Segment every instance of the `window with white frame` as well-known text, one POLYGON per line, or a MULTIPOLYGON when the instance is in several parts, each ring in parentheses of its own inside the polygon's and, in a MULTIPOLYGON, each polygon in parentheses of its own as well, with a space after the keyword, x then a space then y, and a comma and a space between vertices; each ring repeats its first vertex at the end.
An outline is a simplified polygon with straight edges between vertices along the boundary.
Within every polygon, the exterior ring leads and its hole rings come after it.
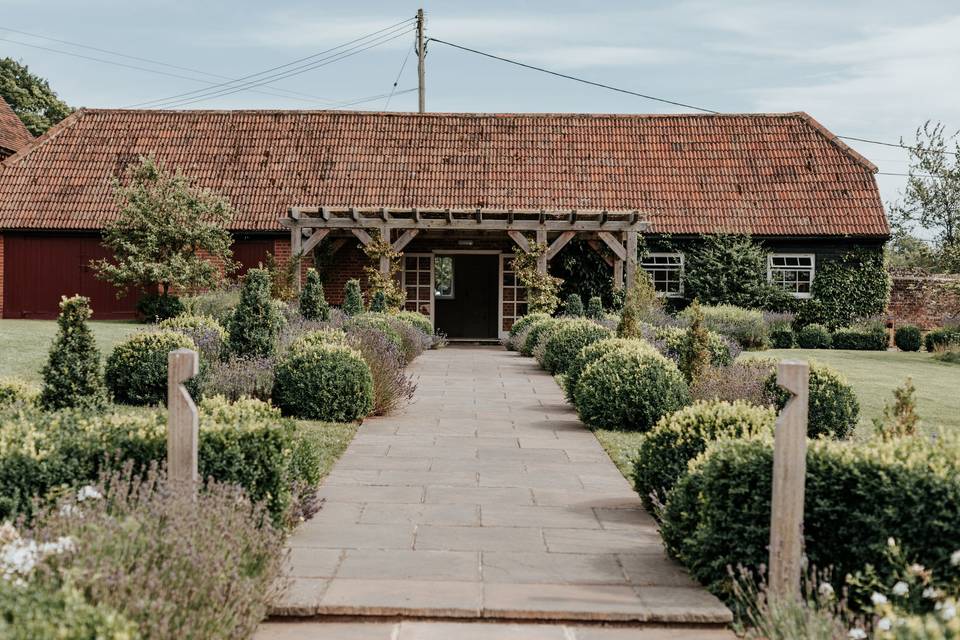
POLYGON ((657 294, 667 297, 681 297, 683 293, 683 255, 678 253, 649 253, 642 258, 640 266, 645 270, 650 277, 654 288, 657 294))
POLYGON ((768 282, 798 298, 809 298, 811 294, 811 288, 815 273, 815 256, 811 254, 771 254, 768 258, 768 282))

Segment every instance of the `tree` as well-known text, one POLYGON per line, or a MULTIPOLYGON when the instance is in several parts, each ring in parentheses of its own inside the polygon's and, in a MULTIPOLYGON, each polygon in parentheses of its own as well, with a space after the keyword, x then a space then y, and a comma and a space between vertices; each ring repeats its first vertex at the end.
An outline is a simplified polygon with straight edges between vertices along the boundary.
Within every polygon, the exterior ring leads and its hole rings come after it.
POLYGON ((283 317, 270 296, 270 276, 268 271, 261 268, 247 270, 240 293, 240 300, 228 323, 229 347, 232 355, 240 357, 262 357, 271 356, 276 352, 277 340, 283 324, 283 317))
POLYGON ((585 315, 585 312, 582 300, 578 293, 570 293, 566 298, 564 305, 564 315, 572 317, 581 317, 585 315))
POLYGON ((69 298, 63 297, 60 303, 60 314, 58 318, 58 334, 51 348, 47 362, 41 371, 44 382, 39 401, 43 409, 54 410, 70 407, 101 408, 106 405, 107 397, 106 388, 101 371, 100 354, 93 335, 86 321, 92 316, 88 298, 79 296, 69 298))
POLYGON ((27 66, 8 57, 0 59, 0 96, 7 102, 29 131, 36 137, 69 115, 74 110, 63 102, 51 88, 46 80, 30 72, 27 66))
POLYGON ((323 287, 319 274, 314 268, 308 268, 306 276, 306 281, 299 300, 299 310, 302 316, 308 320, 329 321, 330 308, 325 298, 323 287))
POLYGON ((679 369, 684 375, 688 383, 692 383, 698 379, 711 361, 709 333, 704 325, 704 317, 699 300, 694 299, 689 308, 690 325, 687 329, 683 339, 679 362, 679 369))
POLYGON ((787 303, 785 293, 767 283, 767 251, 749 236, 717 234, 701 236, 698 242, 687 252, 684 275, 685 293, 692 298, 698 298, 703 305, 729 304, 749 308, 768 308, 780 306, 787 303))
POLYGON ((170 172, 160 163, 149 157, 142 157, 127 171, 128 183, 115 182, 115 198, 120 209, 119 217, 105 229, 103 244, 113 252, 113 260, 103 259, 92 263, 99 277, 110 282, 118 288, 120 297, 129 287, 152 294, 159 288, 166 297, 172 289, 190 291, 215 286, 226 273, 234 270, 231 248, 232 238, 226 228, 235 212, 226 199, 208 190, 196 187, 181 172, 170 172))
POLYGON ((353 316, 361 314, 365 312, 363 297, 359 280, 355 279, 350 279, 345 283, 344 292, 344 300, 342 306, 342 311, 349 316, 353 316))
POLYGON ((394 251, 388 237, 379 236, 363 247, 363 251, 371 261, 371 265, 364 266, 364 271, 367 277, 369 286, 369 292, 372 298, 376 298, 378 293, 382 294, 384 310, 387 308, 401 310, 406 300, 406 293, 400 285, 398 276, 401 269, 401 261, 402 253, 394 251), (380 262, 385 258, 388 262, 388 273, 382 273, 379 268, 380 262))
POLYGON ((873 419, 875 431, 878 436, 885 440, 901 437, 914 435, 919 431, 921 423, 916 410, 915 388, 912 382, 912 378, 908 377, 902 386, 894 390, 894 403, 885 405, 882 417, 873 419))

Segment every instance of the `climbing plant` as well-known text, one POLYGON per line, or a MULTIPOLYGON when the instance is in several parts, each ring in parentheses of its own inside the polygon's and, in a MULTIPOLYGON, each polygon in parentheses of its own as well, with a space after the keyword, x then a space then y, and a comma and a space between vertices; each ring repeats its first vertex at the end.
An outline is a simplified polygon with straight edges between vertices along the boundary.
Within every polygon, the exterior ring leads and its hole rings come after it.
POLYGON ((513 262, 517 281, 527 289, 528 313, 545 313, 552 314, 560 304, 559 292, 563 281, 559 278, 538 271, 537 266, 538 258, 547 252, 547 243, 529 242, 529 252, 518 247, 514 248, 515 257, 513 262))
POLYGON ((365 266, 364 271, 367 276, 371 299, 377 298, 378 293, 382 293, 386 307, 390 309, 402 309, 406 300, 406 293, 400 285, 398 276, 401 268, 401 259, 403 254, 394 250, 388 238, 379 236, 363 247, 363 251, 371 261, 371 265, 365 266), (382 273, 379 268, 380 259, 384 257, 389 260, 389 270, 387 274, 382 273))

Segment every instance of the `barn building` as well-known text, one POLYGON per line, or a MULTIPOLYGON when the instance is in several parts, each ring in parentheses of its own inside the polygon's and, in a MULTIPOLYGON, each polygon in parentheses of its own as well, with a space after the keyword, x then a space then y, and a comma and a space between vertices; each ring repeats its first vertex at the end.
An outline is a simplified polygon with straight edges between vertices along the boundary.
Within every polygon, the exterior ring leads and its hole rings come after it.
POLYGON ((368 260, 360 247, 379 231, 404 253, 402 277, 410 308, 422 311, 452 338, 495 338, 526 310, 524 294, 510 271, 513 248, 540 239, 552 247, 541 263, 546 270, 573 238, 597 251, 616 286, 624 286, 633 268, 647 269, 663 296, 682 296, 683 252, 645 252, 637 263, 636 243, 669 236, 675 243, 713 233, 750 233, 769 249, 769 279, 799 297, 808 296, 818 265, 853 247, 880 247, 890 234, 874 175, 877 168, 805 113, 691 115, 499 114, 422 114, 318 111, 182 111, 81 109, 40 137, 19 148, 0 165, 0 262, 3 318, 47 318, 55 316, 61 293, 90 295, 96 319, 131 317, 134 300, 120 299, 91 273, 88 261, 104 256, 99 233, 116 214, 111 185, 138 156, 151 155, 227 197, 239 213, 232 225, 235 257, 246 266, 258 264, 270 252, 282 259, 303 251, 303 264, 321 267, 330 300, 337 303, 346 279, 360 277, 368 260))

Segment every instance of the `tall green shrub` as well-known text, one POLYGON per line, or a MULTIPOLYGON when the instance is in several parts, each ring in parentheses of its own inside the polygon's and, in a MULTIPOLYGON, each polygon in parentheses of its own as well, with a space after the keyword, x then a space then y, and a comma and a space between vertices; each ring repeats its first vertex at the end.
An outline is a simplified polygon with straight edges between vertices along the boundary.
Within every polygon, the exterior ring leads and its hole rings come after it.
POLYGON ((376 290, 371 300, 369 311, 376 313, 382 313, 386 311, 386 298, 384 292, 381 290, 376 290))
POLYGON ((900 326, 896 329, 894 338, 897 348, 903 351, 914 352, 919 351, 922 345, 921 332, 918 326, 908 324, 900 326))
POLYGON ((44 384, 39 401, 41 406, 49 410, 73 407, 101 408, 106 404, 107 394, 101 371, 100 354, 87 321, 92 315, 87 297, 74 296, 70 298, 62 297, 60 304, 60 314, 58 318, 58 334, 51 348, 47 362, 42 370, 44 384))
MULTIPOLYGON (((156 332, 134 334, 116 346, 107 359, 105 374, 106 382, 116 401, 120 403, 138 405, 162 404, 166 402, 167 392, 168 353, 181 348, 196 350, 196 345, 192 339, 176 331, 165 330, 156 332)), ((187 383, 196 398, 197 378, 187 383)), ((201 360, 201 366, 205 367, 206 363, 201 360)))
POLYGON ((342 311, 349 316, 355 316, 365 312, 365 308, 359 280, 355 279, 351 279, 346 282, 344 289, 344 300, 342 306, 342 311))
POLYGON ((625 297, 620 319, 617 328, 617 336, 623 338, 642 338, 641 324, 649 312, 662 308, 663 304, 661 299, 657 296, 649 275, 642 269, 637 268, 634 285, 628 288, 625 297))
POLYGON ((767 283, 767 251, 747 235, 712 234, 703 236, 685 253, 684 280, 684 290, 689 297, 696 298, 706 305, 728 304, 746 308, 769 308, 778 306, 783 294, 767 283))
POLYGON ((246 274, 241 291, 240 301, 231 318, 228 327, 230 353, 240 357, 260 357, 274 355, 279 335, 284 319, 277 307, 273 304, 270 294, 270 275, 265 269, 251 269, 246 274))
POLYGON ((582 317, 585 313, 585 312, 582 300, 579 294, 575 293, 570 293, 566 299, 564 305, 563 315, 571 317, 582 317))
POLYGON ((299 299, 299 309, 302 316, 308 320, 325 321, 329 321, 330 308, 325 298, 323 287, 319 274, 314 268, 308 268, 306 276, 306 280, 299 299))
POLYGON ((704 369, 711 363, 710 336, 704 325, 704 317, 698 300, 694 299, 688 311, 690 322, 685 334, 679 360, 679 368, 689 384, 699 378, 704 369))
POLYGON ((586 314, 589 319, 598 320, 603 318, 604 314, 604 310, 602 300, 599 296, 594 296, 589 299, 587 307, 586 314))

